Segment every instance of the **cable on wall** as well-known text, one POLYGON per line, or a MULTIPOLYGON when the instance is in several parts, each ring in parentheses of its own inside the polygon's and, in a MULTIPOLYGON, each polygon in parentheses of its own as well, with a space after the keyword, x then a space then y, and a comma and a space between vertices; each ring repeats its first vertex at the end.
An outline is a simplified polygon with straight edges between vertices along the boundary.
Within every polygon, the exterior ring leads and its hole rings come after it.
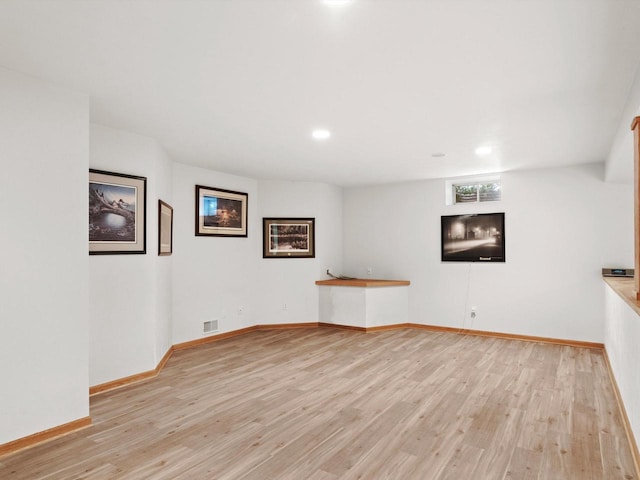
POLYGON ((474 320, 472 318, 470 327, 466 327, 466 316, 468 309, 469 305, 470 289, 471 273, 472 263, 468 262, 468 269, 466 287, 463 316, 461 330, 470 329, 474 320))

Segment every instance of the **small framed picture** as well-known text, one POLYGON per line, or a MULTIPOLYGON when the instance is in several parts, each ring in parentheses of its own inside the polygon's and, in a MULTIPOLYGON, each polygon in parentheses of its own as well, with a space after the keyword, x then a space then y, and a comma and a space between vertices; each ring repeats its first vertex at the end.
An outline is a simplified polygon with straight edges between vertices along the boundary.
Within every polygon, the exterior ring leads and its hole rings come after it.
POLYGON ((224 236, 247 237, 247 214, 248 194, 234 191, 196 185, 196 203, 195 236, 224 236))
POLYGON ((158 221, 158 256, 168 256, 172 254, 173 234, 173 208, 168 204, 162 200, 158 200, 158 210, 159 214, 158 221))
POLYGON ((89 169, 89 190, 88 194, 89 209, 88 226, 90 255, 109 254, 146 254, 146 177, 142 177, 98 170, 89 169))
POLYGON ((263 218, 263 258, 315 258, 315 218, 263 218))

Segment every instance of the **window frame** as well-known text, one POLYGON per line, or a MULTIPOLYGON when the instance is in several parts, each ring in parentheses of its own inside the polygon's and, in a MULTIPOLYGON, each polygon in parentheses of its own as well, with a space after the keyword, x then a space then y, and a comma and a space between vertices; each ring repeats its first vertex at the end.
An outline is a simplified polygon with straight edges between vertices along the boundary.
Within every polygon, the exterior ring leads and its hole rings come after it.
POLYGON ((497 175, 492 175, 490 176, 484 176, 462 177, 446 180, 445 185, 445 202, 447 206, 466 204, 480 204, 492 202, 498 202, 502 201, 502 185, 501 176, 497 175), (454 192, 456 186, 474 186, 478 187, 488 184, 495 184, 499 185, 500 191, 500 199, 496 200, 480 200, 480 188, 476 188, 476 201, 456 202, 456 196, 454 192))

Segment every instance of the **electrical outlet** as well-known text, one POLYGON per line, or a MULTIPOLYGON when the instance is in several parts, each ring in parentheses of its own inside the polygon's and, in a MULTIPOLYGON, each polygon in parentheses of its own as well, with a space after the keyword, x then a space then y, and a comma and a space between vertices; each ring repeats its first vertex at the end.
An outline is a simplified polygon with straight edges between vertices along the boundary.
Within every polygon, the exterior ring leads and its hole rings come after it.
POLYGON ((476 308, 475 306, 472 306, 470 312, 470 316, 471 318, 475 318, 477 313, 476 308))
POLYGON ((367 275, 372 275, 373 270, 372 267, 367 267, 367 275))
POLYGON ((288 306, 285 302, 283 305, 283 310, 286 310, 284 311, 288 310, 288 306))

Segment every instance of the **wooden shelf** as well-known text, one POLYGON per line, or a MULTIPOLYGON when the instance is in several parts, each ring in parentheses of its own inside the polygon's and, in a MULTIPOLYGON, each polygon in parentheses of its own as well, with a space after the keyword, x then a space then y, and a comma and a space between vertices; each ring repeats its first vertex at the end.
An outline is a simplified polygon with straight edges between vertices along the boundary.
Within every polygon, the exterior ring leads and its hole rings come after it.
POLYGON ((406 280, 392 280, 370 279, 331 279, 329 280, 320 280, 315 282, 316 285, 325 286, 334 286, 357 287, 377 287, 400 286, 406 286, 410 285, 410 281, 406 280))

